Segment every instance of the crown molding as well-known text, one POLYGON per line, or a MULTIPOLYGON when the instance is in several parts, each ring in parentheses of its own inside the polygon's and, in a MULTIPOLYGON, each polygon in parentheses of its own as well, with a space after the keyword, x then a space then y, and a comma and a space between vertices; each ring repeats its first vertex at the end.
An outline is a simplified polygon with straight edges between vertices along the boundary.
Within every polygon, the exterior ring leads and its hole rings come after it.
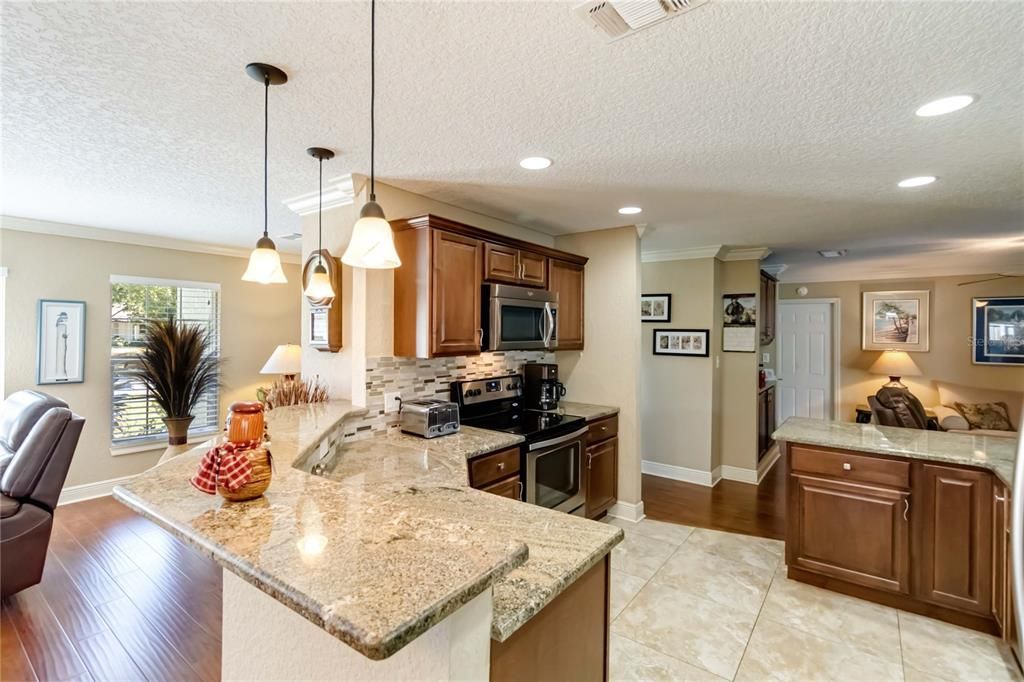
POLYGON ((688 260, 706 258, 720 258, 725 247, 719 245, 714 246, 694 247, 679 249, 655 250, 641 252, 641 262, 661 262, 681 260, 688 260))
MULTIPOLYGON (((325 211, 342 206, 350 205, 354 202, 356 191, 351 173, 327 181, 324 188, 322 210, 325 211)), ((300 216, 315 214, 320 207, 320 189, 287 199, 282 202, 285 206, 300 216)))
POLYGON ((788 264, 767 264, 761 266, 761 270, 777 278, 788 268, 788 264))
POLYGON ((747 248, 727 248, 723 256, 719 256, 720 260, 727 261, 761 260, 767 257, 772 253, 771 249, 764 247, 749 247, 747 248))
MULTIPOLYGON (((236 247, 183 240, 160 236, 24 218, 9 216, 0 216, 0 229, 74 238, 126 244, 146 247, 167 249, 247 259, 250 254, 249 250, 236 247)), ((302 261, 299 254, 280 252, 282 262, 299 265, 302 261)))

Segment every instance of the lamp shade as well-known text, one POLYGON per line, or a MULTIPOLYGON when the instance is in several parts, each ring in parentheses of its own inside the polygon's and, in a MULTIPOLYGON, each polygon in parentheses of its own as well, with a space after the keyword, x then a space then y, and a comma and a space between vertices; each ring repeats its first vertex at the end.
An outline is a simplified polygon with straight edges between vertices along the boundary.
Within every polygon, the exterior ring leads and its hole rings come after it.
POLYGON ((401 262, 395 248, 391 226, 385 218, 381 208, 375 201, 370 201, 362 208, 360 217, 354 226, 349 244, 342 258, 342 262, 352 267, 371 269, 393 269, 400 266, 401 262))
POLYGON ((310 278, 307 286, 303 293, 308 299, 318 301, 320 305, 329 305, 335 297, 335 293, 331 285, 329 276, 325 268, 321 265, 317 265, 310 278))
POLYGON ((271 374, 296 375, 301 373, 301 361, 302 351, 301 346, 292 344, 286 344, 278 346, 265 364, 261 370, 260 374, 271 374))
POLYGON ((883 352, 871 367, 869 371, 873 373, 892 377, 915 376, 921 375, 921 371, 906 351, 890 350, 883 352))
POLYGON ((251 253, 247 269, 243 275, 241 280, 263 284, 280 283, 288 283, 281 265, 280 255, 270 240, 269 248, 263 244, 265 240, 261 239, 259 244, 251 253))

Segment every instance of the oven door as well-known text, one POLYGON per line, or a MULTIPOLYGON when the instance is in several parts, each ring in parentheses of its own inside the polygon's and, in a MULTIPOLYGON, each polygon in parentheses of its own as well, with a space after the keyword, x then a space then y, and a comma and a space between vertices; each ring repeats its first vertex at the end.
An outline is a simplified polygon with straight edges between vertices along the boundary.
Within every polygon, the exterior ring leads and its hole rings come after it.
POLYGON ((587 426, 570 434, 544 441, 530 444, 527 450, 526 461, 526 502, 560 511, 571 512, 582 506, 585 501, 585 491, 582 485, 582 464, 587 426))
POLYGON ((491 297, 489 311, 488 350, 550 350, 556 347, 555 333, 557 309, 557 303, 513 298, 491 297))

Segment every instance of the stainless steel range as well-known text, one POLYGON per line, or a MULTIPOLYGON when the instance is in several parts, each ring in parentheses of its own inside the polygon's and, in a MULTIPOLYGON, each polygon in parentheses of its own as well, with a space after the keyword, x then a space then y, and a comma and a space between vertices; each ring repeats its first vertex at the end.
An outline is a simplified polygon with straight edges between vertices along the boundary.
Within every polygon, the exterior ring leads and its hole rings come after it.
POLYGON ((524 409, 523 401, 523 378, 519 375, 508 375, 482 380, 451 382, 451 399, 459 405, 463 425, 521 435, 527 439, 521 449, 521 471, 525 501, 534 504, 579 515, 584 515, 585 491, 582 484, 582 468, 587 427, 584 417, 524 409))

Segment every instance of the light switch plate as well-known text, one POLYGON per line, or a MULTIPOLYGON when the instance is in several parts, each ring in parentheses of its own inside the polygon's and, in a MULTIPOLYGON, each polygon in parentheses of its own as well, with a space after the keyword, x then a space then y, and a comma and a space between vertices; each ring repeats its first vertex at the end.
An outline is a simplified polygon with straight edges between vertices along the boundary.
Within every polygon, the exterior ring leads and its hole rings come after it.
POLYGON ((384 392, 384 409, 386 414, 399 412, 401 401, 400 392, 384 392))
POLYGON ((771 362, 770 361, 770 353, 768 352, 763 352, 762 355, 762 363, 766 364, 771 362))

